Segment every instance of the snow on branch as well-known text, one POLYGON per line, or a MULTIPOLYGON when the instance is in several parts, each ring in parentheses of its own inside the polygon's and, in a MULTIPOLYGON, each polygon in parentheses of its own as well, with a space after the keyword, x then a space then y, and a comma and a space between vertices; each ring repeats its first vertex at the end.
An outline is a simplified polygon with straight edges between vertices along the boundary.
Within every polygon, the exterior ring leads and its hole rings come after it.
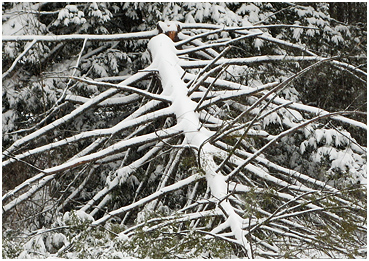
MULTIPOLYGON (((109 98, 102 102, 97 105, 97 106, 102 107, 106 106, 125 105, 138 100, 141 97, 137 94, 133 94, 129 95, 121 97, 115 97, 109 98)), ((76 95, 66 95, 65 100, 68 101, 80 104, 82 104, 88 101, 90 99, 88 98, 76 95)))
MULTIPOLYGON (((78 116, 87 110, 105 100, 118 93, 120 90, 115 88, 111 88, 106 91, 101 93, 97 96, 91 99, 68 114, 34 132, 20 139, 15 142, 8 148, 3 152, 3 157, 11 154, 15 150, 19 148, 24 144, 36 138, 37 138, 51 130, 56 128, 62 124, 63 124, 78 116)), ((132 76, 121 83, 121 85, 127 85, 135 82, 148 75, 148 72, 141 72, 132 76)))
MULTIPOLYGON (((168 98, 163 95, 157 95, 135 87, 127 86, 120 84, 114 84, 103 82, 99 82, 85 79, 78 77, 71 76, 68 78, 78 81, 92 85, 100 86, 103 87, 116 88, 125 91, 133 92, 144 96, 153 99, 165 102, 171 102, 171 99, 168 98)), ((149 68, 146 70, 150 70, 149 68)))
POLYGON ((47 41, 51 42, 56 41, 73 41, 77 40, 100 41, 108 41, 127 40, 144 39, 148 39, 158 34, 158 32, 155 28, 155 30, 149 31, 129 33, 122 34, 102 35, 77 34, 67 35, 8 35, 3 35, 1 40, 5 42, 10 41, 33 41, 35 40, 39 42, 47 41))
MULTIPOLYGON (((58 102, 62 100, 71 105, 72 109, 44 127, 35 125, 37 130, 18 139, 3 152, 3 167, 12 168, 17 161, 29 164, 37 154, 41 159, 36 161, 37 173, 3 195, 3 210, 8 216, 19 209, 21 203, 28 202, 37 197, 42 188, 58 188, 52 203, 57 215, 66 209, 78 205, 78 218, 88 217, 87 230, 78 233, 71 242, 59 249, 59 253, 74 245, 82 234, 107 229, 115 225, 112 218, 119 220, 121 231, 111 233, 121 238, 140 236, 140 231, 147 233, 181 223, 176 233, 183 235, 190 231, 201 235, 206 239, 215 238, 234 245, 246 257, 280 257, 283 239, 291 245, 300 243, 315 247, 333 244, 332 249, 345 254, 349 253, 335 235, 345 220, 345 215, 352 217, 351 224, 366 232, 361 223, 366 219, 360 213, 366 208, 359 202, 350 202, 348 194, 330 182, 329 177, 317 177, 326 173, 313 175, 287 162, 285 166, 277 163, 300 148, 297 144, 302 141, 318 151, 323 147, 323 152, 336 146, 353 165, 348 172, 362 173, 365 166, 364 153, 355 154, 341 136, 323 131, 310 134, 319 125, 309 126, 317 121, 330 118, 367 130, 366 124, 343 116, 352 114, 367 115, 357 111, 328 112, 322 109, 298 103, 294 97, 280 95, 282 91, 289 91, 289 83, 309 70, 325 61, 365 78, 367 73, 352 65, 317 55, 303 46, 272 37, 261 30, 279 27, 306 29, 318 29, 296 25, 270 25, 231 27, 208 24, 160 22, 157 29, 151 31, 110 35, 55 35, 3 36, 4 41, 33 41, 13 63, 3 79, 36 42, 85 40, 76 65, 83 61, 82 53, 88 41, 117 41, 112 48, 118 47, 119 40, 150 39, 147 48, 152 62, 148 67, 131 76, 128 67, 117 71, 115 75, 124 75, 94 79, 68 75, 69 85, 73 80, 102 88, 95 88, 101 93, 89 99, 84 91, 65 89, 58 102), (213 50, 250 37, 256 37, 287 48, 291 47, 301 55, 265 55, 236 58, 225 58, 232 46, 213 50), (247 69, 263 63, 275 63, 283 66, 290 62, 304 65, 305 69, 288 78, 288 70, 281 71, 284 81, 275 82, 276 77, 261 76, 249 82, 247 69), (92 109, 95 116, 105 124, 79 128, 76 133, 67 132, 44 142, 41 138, 92 109), (223 39, 217 43, 204 43, 199 39, 223 32, 231 32, 233 40, 223 39), (46 154, 74 147, 78 150, 74 155, 54 160, 46 154), (332 234, 332 241, 323 241, 319 235, 325 229, 332 234), (133 87, 139 81, 148 88, 133 87), (192 31, 190 36, 183 29, 206 29, 192 31), (285 146, 288 153, 281 153, 280 147, 285 146), (155 212, 160 208, 165 212, 163 216, 155 212), (242 65, 242 76, 238 67, 229 65, 242 65), (45 157, 49 160, 48 165, 41 162, 45 157), (299 111, 309 113, 305 119, 299 111), (348 147, 343 153, 338 146, 348 147), (105 82, 123 80, 118 84, 105 82), (52 181, 64 183, 54 186, 52 181), (281 119, 282 115, 288 115, 288 119, 281 119), (279 142, 274 150, 270 148, 279 142), (299 131, 308 126, 309 130, 299 131), (152 82, 147 85, 149 76, 152 82), (124 200, 116 199, 122 195, 124 200)), ((93 46, 86 57, 86 61, 98 52, 105 50, 105 46, 93 46)), ((300 158, 292 163, 310 160, 301 153, 296 153, 300 158)), ((336 165, 346 167, 345 163, 339 163, 340 155, 333 159, 336 165)), ((346 140, 352 139, 347 131, 346 140)), ((133 66, 141 66, 139 61, 133 66)))
POLYGON ((313 27, 304 26, 296 25, 283 24, 269 25, 254 25, 239 27, 228 27, 217 25, 208 24, 202 23, 180 23, 181 28, 184 29, 203 29, 216 30, 229 31, 250 30, 258 29, 271 28, 281 27, 292 28, 297 28, 310 29, 319 30, 319 28, 313 27))
POLYGON ((178 135, 182 133, 182 131, 175 126, 168 129, 164 130, 157 131, 156 133, 152 133, 132 138, 128 140, 124 140, 110 146, 109 147, 98 152, 87 155, 70 161, 55 167, 49 168, 44 170, 45 173, 51 174, 55 173, 71 168, 78 166, 85 163, 100 159, 107 156, 112 154, 123 150, 129 147, 141 145, 151 141, 154 141, 178 135))
MULTIPOLYGON (((287 100, 279 97, 273 98, 273 103, 279 104, 279 105, 283 104, 290 103, 287 107, 293 109, 300 111, 303 111, 317 115, 328 114, 329 112, 323 109, 295 102, 291 103, 287 100)), ((214 85, 228 89, 239 90, 241 89, 251 91, 259 88, 251 87, 221 79, 219 79, 214 82, 214 77, 209 77, 203 82, 211 84, 213 81, 214 85)), ((365 130, 367 129, 367 124, 339 115, 332 115, 331 118, 351 125, 359 127, 365 130)), ((192 80, 196 77, 194 75, 187 73, 184 78, 188 80, 192 80)), ((268 96, 266 99, 267 100, 271 99, 268 96)), ((269 83, 272 84, 274 83, 269 83)))
POLYGON ((190 184, 203 178, 205 177, 201 174, 195 174, 193 175, 188 177, 171 185, 169 185, 163 188, 158 191, 151 194, 151 195, 141 199, 136 202, 113 211, 108 213, 109 214, 97 220, 92 223, 92 226, 96 226, 104 222, 105 222, 112 217, 116 215, 122 214, 149 202, 164 195, 168 193, 179 189, 190 184))
POLYGON ((4 73, 3 72, 2 79, 3 79, 8 76, 10 72, 14 69, 17 64, 26 54, 33 46, 34 45, 36 44, 37 40, 33 40, 25 49, 14 61, 10 68, 4 73))
POLYGON ((59 147, 65 145, 80 141, 82 139, 107 136, 113 135, 125 129, 156 120, 157 118, 171 115, 174 112, 169 108, 165 108, 158 111, 152 112, 134 119, 129 120, 126 119, 114 126, 108 129, 99 129, 91 131, 83 132, 74 136, 66 138, 62 140, 51 143, 25 152, 14 156, 10 159, 2 162, 3 167, 9 164, 17 161, 26 157, 59 147))
POLYGON ((305 122, 287 130, 279 134, 260 149, 256 152, 249 158, 245 161, 229 174, 227 176, 227 180, 228 180, 235 175, 248 164, 252 161, 269 147, 285 136, 289 135, 297 130, 302 128, 308 125, 321 119, 327 118, 333 116, 341 115, 354 114, 362 114, 366 115, 366 113, 354 111, 341 111, 343 112, 339 112, 329 113, 324 115, 318 116, 312 119, 305 121, 305 122))

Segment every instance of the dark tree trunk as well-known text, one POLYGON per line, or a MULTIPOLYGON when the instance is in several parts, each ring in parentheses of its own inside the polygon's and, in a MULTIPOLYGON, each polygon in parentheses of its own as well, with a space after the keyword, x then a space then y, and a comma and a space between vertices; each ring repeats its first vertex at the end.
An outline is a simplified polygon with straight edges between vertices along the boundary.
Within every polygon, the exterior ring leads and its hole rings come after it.
POLYGON ((329 4, 329 13, 331 17, 339 21, 350 24, 355 23, 361 22, 364 23, 366 22, 367 10, 367 3, 365 2, 332 2, 330 3, 329 4))

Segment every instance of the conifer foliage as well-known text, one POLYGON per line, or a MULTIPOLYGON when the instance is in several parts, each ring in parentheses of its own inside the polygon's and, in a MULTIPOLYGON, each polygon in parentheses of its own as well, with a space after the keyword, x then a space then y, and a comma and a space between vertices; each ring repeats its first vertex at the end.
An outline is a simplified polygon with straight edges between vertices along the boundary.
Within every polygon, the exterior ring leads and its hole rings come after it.
POLYGON ((346 18, 356 11, 362 18, 366 3, 356 3, 354 11, 329 3, 300 4, 286 3, 111 3, 3 3, 3 152, 2 159, 3 181, 2 209, 3 221, 3 258, 40 258, 54 257, 75 258, 233 258, 345 258, 366 257, 366 20, 346 18), (337 18, 337 10, 347 10, 343 19, 337 18))

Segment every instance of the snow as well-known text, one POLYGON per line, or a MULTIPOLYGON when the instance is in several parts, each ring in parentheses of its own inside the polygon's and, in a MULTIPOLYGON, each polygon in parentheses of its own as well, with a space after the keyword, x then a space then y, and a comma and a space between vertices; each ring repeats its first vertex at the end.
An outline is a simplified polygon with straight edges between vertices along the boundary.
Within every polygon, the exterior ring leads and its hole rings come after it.
POLYGON ((344 41, 343 37, 339 34, 335 34, 337 35, 332 36, 331 41, 335 43, 337 46, 339 43, 343 43, 344 41))
MULTIPOLYGON (((203 128, 198 128, 201 126, 198 114, 194 110, 197 104, 187 96, 187 88, 185 84, 181 79, 184 70, 179 66, 179 60, 176 54, 173 41, 164 34, 160 34, 149 41, 148 48, 153 59, 152 68, 158 70, 162 82, 163 90, 163 94, 172 97, 172 105, 170 106, 177 118, 177 127, 181 129, 185 135, 185 142, 196 147, 200 147, 213 133, 203 128)), ((216 172, 217 166, 213 159, 213 154, 219 150, 213 148, 210 144, 206 143, 202 148, 200 160, 206 175, 207 182, 214 197, 219 198, 224 198, 227 194, 227 186, 225 178, 222 174, 216 172)), ((238 241, 243 244, 244 240, 242 226, 242 218, 235 213, 228 201, 222 201, 221 204, 229 216, 231 229, 238 241)), ((166 192, 170 187, 177 188, 187 179, 170 186, 162 188, 156 193, 149 197, 153 199, 159 194, 166 192)), ((111 216, 128 210, 127 206, 110 213, 111 216)), ((144 210, 137 218, 139 222, 144 220, 146 215, 144 210)), ((109 217, 105 217, 93 223, 98 224, 109 217)), ((140 200, 136 205, 144 200, 140 200)))
POLYGON ((316 129, 314 132, 315 137, 317 142, 320 143, 322 139, 323 138, 325 133, 324 129, 316 129))
POLYGON ((268 115, 269 116, 264 117, 263 122, 263 126, 264 128, 270 124, 277 124, 281 126, 282 124, 280 117, 278 114, 278 113, 275 112, 268 115))
POLYGON ((149 178, 148 182, 152 182, 163 173, 164 169, 163 165, 157 165, 155 169, 151 174, 149 178))
POLYGON ((293 38, 297 40, 297 41, 300 40, 300 37, 303 31, 303 29, 301 28, 294 28, 293 31, 293 38))
POLYGON ((351 37, 351 33, 348 27, 344 25, 337 25, 335 28, 336 31, 341 32, 345 34, 346 34, 347 37, 351 37))
POLYGON ((177 190, 182 187, 204 178, 204 176, 198 173, 197 173, 173 184, 165 187, 157 191, 146 197, 139 200, 138 201, 126 206, 120 208, 110 212, 109 215, 107 215, 93 222, 92 225, 95 226, 100 224, 106 221, 113 216, 116 215, 124 213, 130 210, 147 203, 168 193, 177 190))
POLYGON ((331 159, 335 159, 332 161, 331 168, 333 169, 337 168, 341 170, 341 171, 345 171, 347 166, 347 168, 351 168, 356 165, 354 160, 351 155, 348 151, 337 151, 339 152, 329 154, 330 158, 331 159))
MULTIPOLYGON (((146 151, 141 148, 149 148, 158 136, 167 137, 173 135, 184 134, 184 144, 192 148, 200 148, 200 164, 205 173, 197 173, 169 186, 163 185, 154 193, 131 204, 113 211, 95 221, 93 217, 101 206, 111 199, 109 192, 114 188, 130 179, 138 186, 139 180, 134 176, 129 176, 138 168, 151 159, 162 148, 154 147, 142 157, 126 166, 122 166, 106 180, 105 187, 98 192, 91 201, 80 210, 66 213, 63 218, 64 222, 72 221, 73 216, 82 221, 91 222, 95 225, 105 222, 112 216, 121 214, 144 205, 144 211, 140 212, 136 221, 143 222, 152 214, 157 199, 199 180, 205 178, 212 197, 209 201, 216 204, 217 208, 212 215, 223 215, 226 221, 213 229, 214 233, 230 228, 227 233, 221 235, 235 237, 237 242, 251 251, 245 237, 245 220, 238 215, 236 209, 225 198, 232 187, 227 185, 227 178, 220 172, 214 158, 224 158, 224 151, 206 142, 214 133, 206 127, 223 126, 224 122, 215 116, 222 114, 223 108, 213 108, 208 110, 212 115, 194 111, 197 105, 194 100, 202 97, 200 92, 195 92, 189 98, 187 87, 181 77, 185 71, 180 67, 203 66, 209 65, 209 61, 186 61, 178 59, 175 44, 163 33, 151 39, 148 46, 154 62, 148 69, 157 71, 163 84, 163 91, 161 95, 170 107, 156 110, 164 102, 154 101, 148 102, 128 117, 111 128, 87 131, 43 147, 39 147, 26 153, 18 155, 18 159, 85 138, 112 135, 130 127, 141 125, 163 116, 175 115, 178 123, 173 127, 119 142, 88 155, 76 157, 71 161, 56 167, 44 170, 48 173, 57 172, 85 162, 102 158, 130 147, 141 146, 137 152, 146 151), (99 204, 89 215, 86 211, 102 198, 99 204), (206 124, 201 123, 205 118, 206 124)), ((364 157, 357 154, 358 146, 348 141, 343 134, 350 137, 348 132, 341 132, 331 129, 315 129, 308 125, 303 131, 306 138, 300 145, 301 153, 306 152, 308 146, 319 149, 312 159, 319 162, 327 155, 330 162, 330 172, 338 169, 356 177, 362 184, 366 184, 365 170, 366 166, 364 157)), ((251 172, 262 179, 298 191, 311 191, 304 182, 308 182, 336 192, 332 187, 301 173, 280 166, 268 161, 261 153, 253 162, 245 166, 246 173, 251 172), (282 177, 293 177, 297 180, 293 185, 273 175, 269 168, 279 171, 282 177)), ((90 99, 69 94, 66 99, 84 104, 66 117, 62 118, 62 122, 73 119, 81 113, 96 105, 101 106, 117 104, 126 104, 138 98, 138 94, 123 97, 115 96, 119 91, 111 89, 101 95, 90 99)), ((299 110, 320 115, 329 113, 320 109, 300 104, 295 99, 289 110, 282 109, 265 117, 263 127, 272 123, 282 125, 282 121, 288 127, 297 127, 304 119, 299 110)), ((254 88, 218 79, 216 85, 231 91, 215 92, 208 95, 213 98, 203 102, 204 106, 218 100, 251 95, 259 89, 275 86, 276 82, 263 85, 260 80, 255 81, 259 87, 254 88)), ((219 5, 204 3, 197 3, 197 12, 188 12, 186 20, 204 20, 211 15, 213 19, 221 19, 226 24, 232 23, 236 17, 219 5)), ((97 36, 89 35, 57 36, 38 37, 37 35, 24 36, 41 41, 87 39, 126 39, 127 35, 136 38, 149 38, 158 32, 154 30, 149 32, 127 34, 114 36, 106 35, 97 36)), ((296 61, 319 60, 319 57, 312 56, 290 57, 281 55, 279 56, 263 56, 240 59, 223 59, 218 63, 230 62, 242 65, 257 62, 281 61, 287 59, 296 61)), ((35 248, 45 252, 54 245, 68 244, 66 237, 55 232, 51 238, 36 237, 25 245, 30 250, 35 248)), ((65 24, 81 22, 81 13, 75 5, 68 5, 58 13, 65 24), (79 17, 71 15, 75 12, 79 17)), ((243 3, 239 14, 250 14, 244 18, 244 24, 259 21, 259 9, 256 5, 243 3)), ((91 14, 106 21, 110 17, 94 2, 91 6, 91 14)), ((35 136, 27 136, 14 146, 13 150, 27 142, 42 135, 53 127, 45 127, 35 136)), ((102 64, 93 64, 96 73, 107 79, 109 73, 102 64)), ((284 104, 295 97, 293 91, 284 93, 287 99, 277 98, 273 101, 277 104, 284 104)), ((164 166, 160 164, 150 175, 149 181, 155 181, 164 170, 164 166)), ((161 23, 164 32, 175 31, 180 23, 161 23)), ((250 130, 250 135, 264 135, 267 141, 272 141, 275 137, 264 131, 250 130)), ((339 116, 334 118, 366 129, 367 125, 339 116)), ((40 184, 31 186, 30 192, 36 191, 41 185, 52 179, 55 175, 51 175, 44 179, 40 180, 40 184)), ((259 51, 268 36, 264 34, 260 39, 256 39, 255 46, 259 51)), ((109 56, 111 68, 114 72, 118 72, 118 61, 109 56)), ((292 35, 297 41, 301 38, 302 28, 295 28, 292 35)), ((233 156, 229 162, 241 166, 245 160, 233 156)), ((143 78, 146 74, 139 73, 121 84, 143 78)), ((117 240, 128 241, 128 233, 119 233, 117 240)), ((277 192, 279 197, 286 199, 293 199, 290 194, 277 192)), ((190 213, 186 217, 198 217, 206 212, 190 213)), ((339 33, 331 38, 337 44, 341 42, 339 33)), ((13 112, 3 114, 6 120, 12 120, 13 112)), ((4 207, 5 211, 16 205, 13 201, 4 207)), ((111 254, 121 258, 126 255, 120 251, 111 254)), ((297 12, 302 16, 310 13, 310 9, 297 12)), ((169 213, 168 209, 159 202, 159 209, 169 213)), ((250 190, 250 186, 237 187, 244 192, 250 190)), ((264 227, 278 233, 285 233, 280 229, 264 227)), ((242 151, 245 158, 250 158, 254 154, 242 151)), ((195 78, 191 74, 187 73, 184 79, 195 78)), ((318 209, 315 205, 309 204, 310 209, 318 209)), ((26 251, 20 257, 30 257, 26 251)), ((214 78, 210 77, 205 82, 212 82, 214 78)), ((18 201, 27 198, 25 193, 18 201)), ((13 40, 18 39, 11 36, 4 36, 13 40)), ((312 23, 321 23, 321 21, 311 20, 312 23)), ((202 41, 193 41, 196 45, 202 41)), ((346 28, 341 28, 343 34, 346 28)), ((272 109, 277 105, 271 104, 272 109)), ((251 151, 256 150, 250 146, 251 151)), ((200 91, 207 90, 203 87, 200 91)), ((257 113, 256 109, 251 112, 257 113)), ((234 189, 238 186, 233 184, 234 189)), ((260 31, 255 29, 250 31, 260 31)))
POLYGON ((66 212, 63 217, 63 222, 67 223, 69 222, 73 222, 74 215, 76 217, 83 222, 84 221, 94 221, 93 217, 82 210, 78 210, 76 211, 70 212, 66 212))
POLYGON ((334 174, 337 170, 343 173, 348 173, 347 178, 355 183, 359 182, 362 184, 366 184, 367 175, 366 174, 366 161, 361 157, 353 152, 351 148, 346 148, 342 150, 329 146, 328 144, 318 148, 316 152, 313 152, 311 159, 317 162, 325 161, 325 157, 329 157, 328 158, 330 162, 330 167, 326 174, 334 174))
MULTIPOLYGON (((23 144, 30 141, 51 130, 62 124, 64 124, 70 120, 73 119, 87 110, 92 106, 99 103, 112 96, 118 93, 120 89, 111 88, 88 101, 74 110, 70 113, 65 115, 65 116, 58 119, 42 128, 37 130, 30 134, 23 137, 23 138, 19 139, 15 142, 6 150, 3 152, 6 154, 12 151, 23 144)), ((145 72, 140 72, 130 77, 121 83, 121 85, 129 84, 149 74, 145 72)))
POLYGON ((218 6, 216 5, 212 5, 211 9, 212 17, 213 20, 218 21, 220 17, 220 13, 218 11, 218 6))
POLYGON ((199 115, 193 111, 196 107, 196 103, 187 96, 187 88, 185 84, 181 79, 184 70, 179 65, 179 60, 176 54, 176 50, 173 43, 170 38, 163 34, 160 34, 149 41, 148 48, 152 55, 153 62, 152 66, 158 70, 162 80, 163 90, 163 94, 172 96, 172 103, 171 107, 177 117, 178 124, 185 134, 187 142, 196 146, 199 147, 204 140, 209 137, 197 130, 200 126, 199 115))
POLYGON ((92 69, 93 67, 94 72, 100 76, 98 77, 108 77, 109 75, 106 71, 104 67, 97 63, 94 63, 92 69))
POLYGON ((69 10, 71 12, 76 12, 77 13, 79 11, 77 7, 78 6, 72 5, 66 5, 65 8, 69 10))
POLYGON ((122 232, 121 234, 120 232, 118 236, 119 240, 126 241, 130 238, 122 232))
POLYGON ((154 36, 158 33, 156 29, 155 30, 142 32, 137 32, 121 34, 108 35, 108 34, 101 35, 85 34, 59 35, 33 35, 29 34, 25 35, 9 35, 5 34, 1 37, 3 41, 17 41, 21 40, 26 41, 31 41, 35 39, 38 41, 58 41, 83 40, 87 39, 88 40, 100 40, 102 41, 107 40, 112 41, 116 40, 133 39, 146 39, 154 36))
POLYGON ((257 38, 258 39, 255 39, 254 43, 255 49, 256 47, 259 51, 260 49, 264 44, 264 41, 261 39, 257 38))
POLYGON ((163 30, 163 33, 165 33, 173 31, 177 31, 177 26, 181 25, 180 24, 175 22, 165 22, 159 21, 158 23, 159 27, 163 30))
POLYGON ((194 19, 200 22, 204 21, 203 20, 204 15, 204 11, 203 9, 199 9, 196 13, 194 19))
POLYGON ((36 18, 37 15, 33 13, 22 13, 25 9, 38 11, 40 4, 36 3, 24 2, 25 3, 20 2, 19 4, 15 4, 11 10, 8 10, 9 13, 18 12, 18 15, 6 16, 3 13, 2 34, 5 35, 20 35, 33 34, 37 35, 43 33, 45 29, 45 25, 41 23, 36 18))

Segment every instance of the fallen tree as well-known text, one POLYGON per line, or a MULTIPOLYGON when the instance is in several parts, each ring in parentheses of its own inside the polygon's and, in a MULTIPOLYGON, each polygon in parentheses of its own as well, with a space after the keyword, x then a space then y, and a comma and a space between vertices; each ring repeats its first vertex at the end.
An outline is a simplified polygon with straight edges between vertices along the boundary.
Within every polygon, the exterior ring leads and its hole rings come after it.
MULTIPOLYGON (((147 46, 151 59, 150 64, 117 84, 68 74, 68 85, 95 86, 101 91, 94 98, 75 95, 67 87, 58 101, 76 105, 66 113, 33 129, 24 129, 24 134, 3 150, 3 171, 11 173, 17 164, 26 164, 30 177, 3 194, 3 217, 18 222, 28 218, 20 210, 31 206, 35 216, 43 217, 49 215, 48 228, 34 229, 23 256, 33 256, 32 251, 41 241, 58 242, 56 249, 45 251, 60 256, 87 248, 81 245, 86 237, 108 231, 118 244, 113 248, 128 253, 150 255, 131 247, 138 242, 140 248, 152 240, 162 242, 164 252, 170 256, 176 256, 176 245, 180 244, 186 254, 196 248, 205 253, 199 242, 195 247, 189 243, 204 240, 239 257, 355 257, 365 255, 366 216, 365 181, 366 148, 359 144, 343 127, 331 128, 327 126, 347 124, 366 131, 366 124, 349 117, 366 114, 358 111, 329 112, 280 95, 292 84, 312 70, 330 64, 349 70, 363 81, 366 74, 363 70, 332 58, 323 58, 300 46, 279 40, 266 34, 258 27, 223 28, 206 24, 191 24, 159 21, 157 29, 146 32, 107 36, 15 36, 3 37, 3 41, 53 41, 76 40, 106 40, 150 38, 147 46), (309 63, 305 68, 278 81, 250 86, 225 78, 232 65, 243 66, 264 63, 292 63, 297 62, 309 63), (225 58, 235 42, 258 38, 302 51, 308 55, 266 55, 242 58, 225 58), (109 109, 117 105, 130 112, 121 115, 108 127, 71 131, 69 135, 53 135, 47 140, 48 135, 59 132, 88 112, 107 121, 109 109), (308 172, 278 162, 278 153, 283 147, 294 150, 293 154, 320 164, 324 161, 325 168, 316 174, 321 165, 317 165, 308 172), (207 29, 206 35, 230 31, 235 32, 234 39, 215 44, 202 42, 197 34, 189 36, 181 31, 199 29, 207 29), (49 158, 61 152, 67 154, 55 159, 49 158), (202 60, 193 60, 192 56, 206 58, 202 60), (325 119, 333 125, 321 124, 325 119), (219 51, 213 49, 232 45, 219 51)), ((83 51, 83 47, 75 64, 78 68, 83 51)))

